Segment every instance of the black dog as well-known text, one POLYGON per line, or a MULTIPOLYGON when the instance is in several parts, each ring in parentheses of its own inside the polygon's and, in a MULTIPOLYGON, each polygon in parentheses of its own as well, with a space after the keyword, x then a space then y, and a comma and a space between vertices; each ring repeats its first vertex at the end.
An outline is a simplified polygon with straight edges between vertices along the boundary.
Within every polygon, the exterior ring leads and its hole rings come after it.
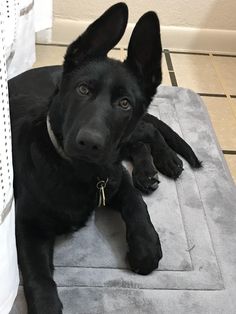
MULTIPOLYGON (((182 172, 182 163, 172 149, 184 156, 194 168, 200 164, 189 146, 162 122, 145 113, 153 95, 161 81, 161 49, 160 31, 158 18, 154 12, 148 12, 141 17, 132 34, 128 49, 128 57, 124 63, 106 58, 107 53, 118 43, 126 28, 128 14, 127 5, 120 3, 113 6, 89 27, 82 36, 70 45, 66 53, 61 81, 49 101, 45 98, 33 96, 29 90, 17 97, 17 80, 24 81, 21 76, 13 80, 9 83, 13 140, 14 180, 16 203, 16 222, 18 257, 23 277, 25 294, 30 314, 47 313, 53 314, 62 313, 62 307, 53 278, 53 248, 56 235, 74 231, 83 226, 91 213, 98 205, 110 207, 119 210, 126 225, 126 235, 129 248, 128 256, 131 269, 140 274, 148 274, 157 267, 162 254, 159 238, 150 220, 146 205, 121 164, 123 158, 131 158, 134 163, 134 181, 147 192, 157 187, 156 169, 152 161, 151 151, 155 165, 162 171, 175 179, 182 172), (147 174, 140 168, 140 164, 145 163, 152 173, 145 182, 147 174)), ((60 67, 51 67, 46 73, 51 72, 51 83, 60 71, 60 67)))

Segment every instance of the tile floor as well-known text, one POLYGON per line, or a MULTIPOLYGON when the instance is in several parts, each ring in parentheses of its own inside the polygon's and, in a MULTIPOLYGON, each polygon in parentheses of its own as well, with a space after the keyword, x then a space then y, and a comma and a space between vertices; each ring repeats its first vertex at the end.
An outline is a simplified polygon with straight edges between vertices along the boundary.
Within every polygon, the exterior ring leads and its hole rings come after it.
MULTIPOLYGON (((236 183, 236 78, 236 56, 219 55, 212 53, 206 54, 190 53, 186 53, 164 50, 163 57, 163 85, 178 86, 189 88, 200 94, 207 107, 214 129, 235 183, 236 183)), ((62 46, 44 45, 37 45, 37 60, 34 67, 57 64, 61 64, 65 53, 66 47, 62 46)), ((126 55, 126 50, 122 49, 114 49, 109 54, 110 57, 123 60, 126 55)))

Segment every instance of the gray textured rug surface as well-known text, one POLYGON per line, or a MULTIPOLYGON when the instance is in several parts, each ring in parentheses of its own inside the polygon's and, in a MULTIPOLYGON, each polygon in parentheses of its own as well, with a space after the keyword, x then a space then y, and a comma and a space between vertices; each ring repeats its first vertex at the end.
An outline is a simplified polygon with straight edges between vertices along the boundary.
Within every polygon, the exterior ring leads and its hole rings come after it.
MULTIPOLYGON (((118 213, 111 210, 100 209, 95 212, 86 226, 78 232, 66 237, 58 238, 54 257, 55 269, 55 278, 64 307, 64 314, 141 313, 153 314, 158 313, 236 313, 236 189, 214 135, 207 112, 199 96, 187 89, 161 86, 151 105, 150 112, 159 117, 169 125, 191 145, 204 166, 201 170, 193 171, 184 161, 184 171, 178 181, 173 181, 161 175, 159 188, 152 195, 145 198, 154 225, 159 233, 163 250, 163 257, 158 270, 147 276, 142 276, 132 273, 129 269, 126 259, 127 250, 124 225, 118 213)), ((26 310, 22 287, 21 286, 11 314, 26 314, 26 310)))

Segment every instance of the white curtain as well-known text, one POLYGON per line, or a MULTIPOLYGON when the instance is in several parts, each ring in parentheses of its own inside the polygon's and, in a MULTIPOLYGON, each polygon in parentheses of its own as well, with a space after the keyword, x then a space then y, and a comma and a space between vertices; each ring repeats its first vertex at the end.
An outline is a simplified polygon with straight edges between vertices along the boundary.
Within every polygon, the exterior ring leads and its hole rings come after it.
POLYGON ((52 16, 52 0, 20 0, 18 7, 16 1, 12 0, 3 0, 6 4, 5 9, 5 13, 7 17, 5 20, 5 25, 6 43, 8 58, 7 65, 8 63, 8 78, 11 78, 30 68, 35 60, 35 33, 38 33, 38 35, 40 42, 50 42, 51 38, 52 16), (6 9, 10 4, 10 3, 16 3, 13 13, 9 18, 6 9))
POLYGON ((52 1, 50 0, 35 0, 34 3, 35 23, 35 31, 38 32, 47 29, 51 29, 52 25, 52 1))
POLYGON ((52 14, 53 10, 52 5, 52 0, 35 0, 34 4, 35 24, 36 38, 37 42, 42 43, 47 43, 51 42, 52 36, 52 14))
POLYGON ((13 46, 16 29, 17 12, 18 8, 15 2, 8 3, 6 7, 1 1, 0 20, 0 102, 0 185, 0 314, 8 314, 14 301, 17 291, 19 280, 16 251, 15 238, 15 217, 13 195, 13 176, 11 150, 11 138, 8 97, 7 80, 7 68, 6 61, 10 57, 13 46), (8 36, 6 36, 6 29, 8 26, 8 36))
POLYGON ((15 211, 13 195, 13 176, 11 148, 11 137, 8 96, 7 80, 25 71, 31 67, 35 60, 35 31, 46 29, 50 29, 52 22, 52 1, 48 0, 14 0, 0 0, 0 314, 8 314, 10 311, 17 293, 19 281, 16 250, 15 235, 15 211), (34 13, 34 3, 37 9, 34 13))

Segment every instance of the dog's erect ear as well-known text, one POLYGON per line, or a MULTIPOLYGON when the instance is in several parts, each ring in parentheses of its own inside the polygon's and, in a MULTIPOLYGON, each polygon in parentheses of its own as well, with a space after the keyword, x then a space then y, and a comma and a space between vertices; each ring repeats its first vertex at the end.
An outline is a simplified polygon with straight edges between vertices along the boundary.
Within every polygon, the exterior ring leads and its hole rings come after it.
POLYGON ((65 56, 64 67, 64 73, 72 70, 87 58, 100 57, 106 56, 109 51, 119 42, 126 28, 128 19, 128 6, 124 3, 117 3, 104 12, 104 14, 89 26, 86 31, 71 44, 68 48, 65 56))
POLYGON ((158 17, 155 12, 150 11, 146 13, 140 18, 135 27, 132 33, 129 44, 128 49, 128 54, 127 58, 125 62, 131 69, 138 78, 142 84, 145 92, 147 96, 151 98, 155 94, 157 86, 161 83, 162 78, 161 65, 162 49, 160 33, 160 26, 158 17))

